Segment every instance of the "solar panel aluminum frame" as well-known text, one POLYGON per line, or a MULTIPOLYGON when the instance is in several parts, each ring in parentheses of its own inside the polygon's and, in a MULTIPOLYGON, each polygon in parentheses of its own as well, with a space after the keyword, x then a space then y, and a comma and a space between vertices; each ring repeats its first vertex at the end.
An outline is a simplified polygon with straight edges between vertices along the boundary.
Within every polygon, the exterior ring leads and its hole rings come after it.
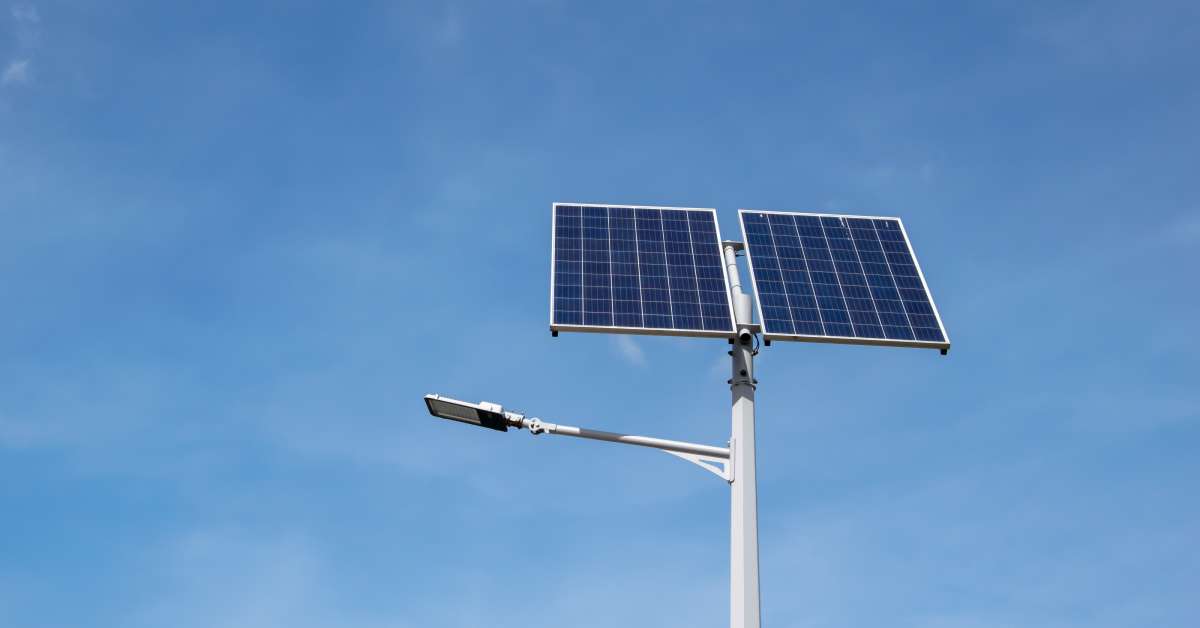
POLYGON ((549 318, 551 332, 576 332, 695 337, 736 338, 737 329, 728 274, 723 261, 721 265, 730 326, 730 330, 689 330, 666 328, 660 328, 558 324, 554 323, 556 248, 557 225, 555 219, 556 211, 559 206, 662 210, 673 211, 704 211, 712 213, 717 242, 717 254, 723 260, 723 243, 716 209, 711 208, 672 207, 648 205, 629 205, 594 203, 556 202, 552 204, 551 219, 551 249, 549 318))
POLYGON ((780 340, 806 342, 938 349, 944 353, 948 351, 951 344, 949 335, 944 325, 902 220, 898 217, 822 213, 814 212, 796 212, 769 210, 739 209, 739 221, 746 247, 746 259, 750 270, 752 287, 754 291, 755 308, 765 341, 780 340), (821 336, 801 334, 771 334, 767 329, 757 285, 757 278, 749 245, 749 239, 745 226, 744 217, 746 213, 785 215, 799 215, 823 218, 846 218, 896 221, 904 237, 907 248, 921 282, 924 291, 944 339, 943 342, 932 341, 874 338, 864 338, 849 336, 821 336))

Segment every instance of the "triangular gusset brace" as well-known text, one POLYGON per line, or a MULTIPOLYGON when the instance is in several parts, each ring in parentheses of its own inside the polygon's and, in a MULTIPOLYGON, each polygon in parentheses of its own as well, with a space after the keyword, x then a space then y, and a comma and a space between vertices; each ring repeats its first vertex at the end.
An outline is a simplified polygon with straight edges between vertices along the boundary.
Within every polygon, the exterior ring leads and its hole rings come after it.
POLYGON ((719 457, 686 453, 662 449, 664 452, 685 460, 694 464, 716 475, 727 482, 732 482, 732 467, 728 459, 719 457))

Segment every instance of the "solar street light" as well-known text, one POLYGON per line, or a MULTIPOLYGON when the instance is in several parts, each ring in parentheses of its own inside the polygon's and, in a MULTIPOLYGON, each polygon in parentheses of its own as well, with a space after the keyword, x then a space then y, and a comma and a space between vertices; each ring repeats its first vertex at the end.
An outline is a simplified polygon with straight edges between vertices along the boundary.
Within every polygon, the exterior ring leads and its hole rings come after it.
POLYGON ((536 434, 551 434, 656 448, 689 461, 723 478, 730 486, 730 627, 760 628, 756 463, 755 458, 755 392, 754 361, 760 336, 766 346, 777 340, 938 349, 944 356, 951 344, 904 227, 899 218, 749 210, 738 210, 743 241, 722 240, 715 209, 556 203, 552 207, 550 330, 554 337, 563 331, 686 336, 726 339, 730 345, 731 436, 726 448, 547 423, 486 402, 472 404, 432 394, 424 397, 432 415, 505 432, 510 426, 536 434), (749 269, 753 302, 743 289, 736 260, 741 252, 749 269))

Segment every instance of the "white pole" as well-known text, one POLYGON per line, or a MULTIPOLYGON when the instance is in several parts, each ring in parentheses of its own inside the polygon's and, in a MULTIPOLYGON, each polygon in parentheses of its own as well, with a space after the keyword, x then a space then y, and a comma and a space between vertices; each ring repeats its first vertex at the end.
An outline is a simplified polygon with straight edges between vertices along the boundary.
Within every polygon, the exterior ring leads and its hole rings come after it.
MULTIPOLYGON (((732 472, 731 493, 731 572, 730 576, 731 596, 731 628, 761 628, 758 552, 757 495, 756 491, 754 408, 755 383, 753 369, 753 337, 741 332, 730 353, 732 357, 732 375, 730 382, 732 397, 732 432, 730 446, 732 472)), ((751 324, 747 297, 741 291, 733 243, 727 243, 724 249, 727 271, 733 290, 731 296, 735 301, 735 313, 739 326, 751 324)))
POLYGON ((730 449, 732 454, 731 513, 731 628, 760 628, 759 570, 755 452, 755 430, 753 366, 752 346, 740 342, 733 347, 732 408, 732 436, 730 449))
MULTIPOLYGON (((730 285, 731 293, 735 296, 743 294, 741 282, 736 260, 736 255, 737 247, 742 243, 726 242, 723 249, 724 259, 726 271, 730 285)), ((742 323, 739 315, 737 323, 742 323)))

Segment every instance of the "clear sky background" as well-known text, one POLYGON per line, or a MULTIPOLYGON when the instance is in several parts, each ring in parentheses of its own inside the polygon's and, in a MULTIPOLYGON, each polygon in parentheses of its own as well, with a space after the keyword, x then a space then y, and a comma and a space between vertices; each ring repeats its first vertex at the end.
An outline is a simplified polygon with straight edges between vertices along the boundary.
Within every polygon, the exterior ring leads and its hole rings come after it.
POLYGON ((728 487, 715 477, 654 451, 514 433, 500 434, 428 418, 420 396, 428 392, 500 402, 553 421, 718 444, 728 437, 727 361, 723 341, 548 333, 550 203, 572 201, 717 207, 725 237, 737 237, 738 207, 902 216, 955 346, 949 352, 777 343, 760 354, 758 402, 762 599, 766 626, 935 628, 1195 626, 1200 613, 1200 281, 1200 186, 1200 10, 1195 2, 768 3, 40 2, 4 5, 0 18, 0 625, 7 627, 686 627, 727 625, 728 487))

